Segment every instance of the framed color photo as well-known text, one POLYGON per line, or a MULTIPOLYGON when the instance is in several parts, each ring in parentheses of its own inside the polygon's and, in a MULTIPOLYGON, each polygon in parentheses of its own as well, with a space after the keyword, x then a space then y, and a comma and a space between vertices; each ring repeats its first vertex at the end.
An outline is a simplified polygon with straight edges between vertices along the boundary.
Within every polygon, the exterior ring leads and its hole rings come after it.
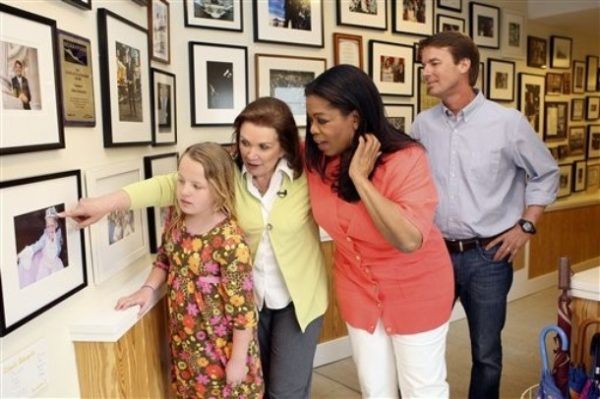
POLYGON ((586 180, 586 192, 596 192, 600 187, 600 164, 596 161, 592 162, 588 161, 587 163, 586 180))
POLYGON ((524 59, 525 53, 525 19, 523 15, 507 10, 503 10, 502 17, 502 25, 501 34, 502 38, 501 42, 502 56, 505 57, 515 59, 524 59))
POLYGON ((550 45, 550 66, 553 68, 569 69, 571 65, 572 43, 572 39, 570 38, 559 36, 551 36, 550 45))
POLYGON ((563 87, 563 73, 558 73, 548 72, 546 75, 546 95, 551 96, 561 95, 563 87))
POLYGON ((151 142, 151 119, 149 86, 149 57, 147 31, 143 28, 106 9, 98 9, 98 26, 103 119, 104 146, 109 147, 148 144, 151 142))
POLYGON ((228 0, 216 2, 208 0, 183 0, 184 6, 184 23, 186 27, 190 27, 222 30, 243 31, 242 0, 228 0))
POLYGON ((499 101, 514 101, 514 88, 515 84, 514 80, 515 76, 515 62, 489 58, 488 59, 488 84, 487 95, 490 100, 499 101))
POLYGON ((150 0, 148 7, 148 13, 149 47, 151 50, 151 56, 152 60, 168 64, 170 61, 170 4, 165 0, 150 0))
POLYGON ((176 78, 174 74, 156 69, 152 67, 151 74, 152 119, 152 141, 153 145, 165 145, 177 143, 177 135, 176 78))
POLYGON ((570 157, 572 156, 576 157, 580 159, 585 159, 586 153, 586 130, 585 126, 570 126, 568 136, 568 147, 569 145, 568 153, 570 157))
MULTIPOLYGON (((146 212, 142 210, 111 211, 105 218, 90 226, 94 277, 95 284, 99 284, 122 271, 138 259, 149 252, 146 212)), ((117 163, 113 163, 103 168, 88 171, 86 175, 87 197, 94 197, 106 194, 117 190, 126 185, 142 180, 144 175, 140 161, 125 161, 117 163)))
POLYGON ((600 125, 588 125, 588 135, 587 156, 588 159, 600 157, 600 125))
POLYGON ((545 39, 532 36, 527 36, 527 66, 541 68, 545 68, 547 64, 546 60, 547 58, 547 40, 545 39))
POLYGON ((573 63, 572 76, 573 74, 573 81, 572 92, 575 94, 585 93, 586 62, 574 60, 573 63))
POLYGON ((397 129, 407 134, 410 134, 411 129, 414 118, 414 108, 412 104, 384 104, 386 116, 389 122, 397 129))
POLYGON ((192 115, 191 126, 214 125, 232 125, 235 118, 248 103, 248 81, 247 48, 242 46, 235 46, 217 45, 209 43, 189 42, 191 111, 192 115))
POLYGON ((559 165, 559 187, 557 195, 557 198, 562 198, 570 195, 572 186, 572 177, 573 169, 572 164, 565 164, 563 165, 559 165))
POLYGON ((418 67, 417 75, 418 75, 417 83, 418 87, 417 94, 418 99, 417 106, 417 113, 424 111, 436 105, 440 102, 439 98, 429 95, 427 89, 427 85, 423 76, 423 67, 418 67))
POLYGON ((315 47, 324 47, 323 13, 323 0, 288 0, 284 1, 278 0, 253 0, 254 18, 254 40, 258 42, 265 42, 315 47))
POLYGON ((586 80, 585 91, 589 92, 593 92, 597 91, 598 68, 599 66, 599 57, 595 56, 588 55, 586 58, 586 80))
POLYGON ((462 12, 462 0, 437 0, 437 7, 440 8, 449 10, 453 11, 462 12))
MULTIPOLYGON (((166 154, 154 155, 144 157, 144 177, 147 179, 155 176, 177 172, 178 166, 178 153, 168 153, 166 154)), ((165 218, 169 207, 160 207, 156 206, 147 208, 150 251, 155 254, 158 248, 161 244, 165 218)))
POLYGON ((568 112, 568 102, 545 102, 545 129, 544 140, 564 139, 567 138, 568 112))
POLYGON ((82 196, 80 170, 70 171, 9 181, 0 182, 0 220, 2 243, 0 270, 1 319, 0 336, 4 336, 56 305, 87 286, 86 262, 83 230, 68 228, 64 219, 58 217, 57 213, 75 205, 82 196))
POLYGON ((63 102, 63 120, 65 126, 95 126, 96 121, 94 91, 92 67, 92 57, 90 40, 62 31, 58 32, 63 102))
POLYGON ((519 85, 518 108, 525 116, 534 130, 542 139, 544 130, 543 125, 545 120, 544 107, 545 79, 543 75, 538 75, 522 73, 519 73, 519 85))
POLYGON ((429 36, 433 34, 434 24, 434 0, 420 0, 414 1, 412 0, 392 1, 392 31, 398 33, 410 34, 415 35, 429 36))
POLYGON ((334 65, 347 64, 355 66, 363 70, 363 40, 361 35, 354 35, 335 32, 337 33, 333 33, 334 55, 334 65))
POLYGON ((0 4, 0 79, 3 89, 0 98, 0 155, 53 149, 65 147, 63 126, 61 86, 56 21, 3 4, 0 4))
POLYGON ((369 40, 369 73, 381 95, 409 96, 413 96, 413 84, 412 80, 414 67, 413 56, 413 47, 411 46, 381 41, 369 40))
POLYGON ((469 5, 470 29, 470 35, 475 43, 480 47, 498 49, 500 46, 500 8, 493 6, 475 2, 471 2, 469 5))
POLYGON ((315 58, 284 56, 264 54, 255 54, 256 86, 256 97, 270 96, 275 97, 285 102, 290 108, 294 117, 297 126, 306 126, 306 108, 304 90, 305 86, 326 70, 326 60, 323 58, 315 58))
POLYGON ((577 192, 584 191, 586 188, 587 168, 586 161, 578 161, 573 163, 573 192, 577 192))
POLYGON ((466 33, 465 26, 465 20, 462 18, 454 17, 441 14, 437 14, 436 32, 451 31, 457 31, 462 33, 466 33))
POLYGON ((586 114, 585 119, 589 121, 593 121, 599 119, 600 119, 600 96, 587 96, 586 99, 586 114))
POLYGON ((584 120, 584 116, 585 100, 582 98, 576 98, 571 100, 571 121, 582 121, 584 120))
POLYGON ((371 29, 383 30, 387 30, 387 0, 371 0, 367 2, 352 0, 336 0, 337 25, 352 26, 371 29))

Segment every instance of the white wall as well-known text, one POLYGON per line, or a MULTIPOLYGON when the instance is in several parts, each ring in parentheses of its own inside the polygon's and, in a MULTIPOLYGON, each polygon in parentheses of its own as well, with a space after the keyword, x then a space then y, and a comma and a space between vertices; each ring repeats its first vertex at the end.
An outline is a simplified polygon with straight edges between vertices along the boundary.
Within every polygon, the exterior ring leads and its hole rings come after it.
MULTIPOLYGON (((57 20, 58 28, 90 39, 92 44, 96 117, 96 127, 65 127, 66 149, 5 156, 0 158, 1 180, 7 180, 73 169, 87 170, 123 160, 140 159, 145 155, 179 151, 196 142, 203 141, 229 142, 232 131, 231 127, 190 127, 188 41, 230 44, 249 46, 249 99, 255 99, 255 81, 254 54, 263 53, 327 58, 327 66, 333 65, 332 32, 341 32, 363 35, 364 66, 368 70, 368 40, 375 39, 412 45, 419 37, 391 33, 391 7, 388 3, 388 32, 336 26, 335 0, 324 0, 325 47, 321 49, 253 42, 252 3, 248 0, 243 0, 243 33, 189 28, 184 28, 183 0, 171 0, 171 65, 152 63, 155 67, 174 73, 177 78, 177 112, 178 142, 176 146, 157 147, 143 146, 120 148, 103 148, 101 97, 99 73, 96 8, 105 7, 143 27, 147 26, 146 9, 129 0, 92 0, 93 10, 85 12, 59 0, 1 1, 4 3, 57 20)), ((78 397, 79 390, 74 352, 67 327, 75 318, 86 316, 86 295, 95 288, 90 286, 0 340, 2 362, 43 338, 48 351, 49 374, 47 387, 39 392, 40 397, 78 397)), ((599 37, 597 25, 595 33, 573 37, 573 59, 584 60, 586 54, 598 55, 599 37)), ((545 26, 531 23, 527 26, 529 34, 548 38, 552 34, 572 37, 567 30, 557 31, 545 26)), ((521 1, 486 2, 526 14, 527 2, 521 1)), ((407 104, 416 104, 416 90, 414 98, 386 97, 385 102, 407 104)), ((114 285, 117 292, 126 276, 119 276, 104 283, 103 292, 114 285)), ((464 0, 462 15, 443 10, 439 13, 466 18, 468 27, 468 1, 464 0)), ((543 73, 542 69, 526 68, 524 61, 518 61, 517 72, 543 73)), ((482 49, 482 57, 502 58, 502 51, 482 49)), ((90 252, 88 247, 88 275, 93 286, 90 252)), ((143 270, 145 264, 137 267, 143 270)))

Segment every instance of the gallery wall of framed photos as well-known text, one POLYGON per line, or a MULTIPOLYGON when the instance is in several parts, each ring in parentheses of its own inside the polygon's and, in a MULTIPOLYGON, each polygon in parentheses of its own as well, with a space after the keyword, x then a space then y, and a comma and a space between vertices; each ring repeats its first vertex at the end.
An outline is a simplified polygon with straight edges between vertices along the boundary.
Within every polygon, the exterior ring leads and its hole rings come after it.
MULTIPOLYGON (((482 0, 422 0, 426 11, 412 10, 410 1, 374 0, 369 9, 353 9, 349 0, 311 0, 303 15, 311 15, 310 20, 296 16, 287 20, 282 10, 269 11, 266 0, 230 0, 231 6, 212 7, 193 0, 54 0, 32 2, 0 0, 0 51, 5 62, 0 67, 4 85, 1 110, 0 157, 2 190, 44 190, 69 171, 68 190, 91 194, 103 178, 109 188, 120 185, 119 174, 105 172, 125 163, 141 177, 145 159, 169 158, 168 170, 186 147, 199 141, 231 142, 233 116, 258 95, 276 95, 289 102, 300 125, 304 126, 301 82, 309 81, 324 69, 343 62, 359 66, 376 81, 393 124, 408 130, 417 113, 436 103, 428 97, 421 80, 416 42, 441 29, 455 29, 473 35, 482 52, 479 89, 506 107, 522 109, 561 166, 561 202, 575 201, 583 196, 600 196, 600 139, 599 36, 576 30, 551 27, 527 19, 527 2, 482 0), (17 66, 28 80, 29 92, 11 96, 17 66)), ((8 364, 29 347, 41 348, 40 361, 46 372, 29 396, 79 397, 76 365, 68 329, 70 320, 95 301, 93 293, 114 284, 115 297, 125 287, 128 274, 147 271, 152 255, 137 257, 130 268, 122 264, 117 271, 101 269, 92 235, 88 230, 81 239, 67 223, 62 229, 71 267, 62 279, 70 283, 55 289, 55 298, 36 297, 35 309, 3 329, 1 362, 8 364)), ((18 237, 18 221, 20 216, 35 218, 54 206, 72 206, 76 200, 71 192, 48 200, 24 202, 19 212, 7 212, 2 224, 15 223, 14 242, 25 242, 10 250, 14 259, 33 238, 18 237)), ((154 223, 134 248, 149 248, 148 236, 156 233, 154 223)), ((115 215, 115 220, 131 219, 131 215, 115 215)), ((9 395, 11 387, 4 384, 1 393, 9 395)), ((145 217, 134 222, 146 229, 145 217)), ((2 295, 18 291, 18 283, 2 295)))

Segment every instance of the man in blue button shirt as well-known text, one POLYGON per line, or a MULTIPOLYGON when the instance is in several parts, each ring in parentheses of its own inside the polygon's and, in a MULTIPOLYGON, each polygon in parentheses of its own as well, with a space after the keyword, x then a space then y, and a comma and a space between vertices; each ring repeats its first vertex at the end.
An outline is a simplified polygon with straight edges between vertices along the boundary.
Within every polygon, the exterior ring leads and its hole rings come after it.
POLYGON ((475 87, 479 70, 479 53, 477 47, 469 37, 457 32, 442 32, 420 41, 423 74, 429 94, 441 99, 441 103, 417 116, 410 133, 426 147, 439 196, 436 223, 444 235, 454 265, 456 297, 460 299, 467 316, 471 340, 472 365, 469 398, 498 399, 502 364, 501 332, 505 324, 507 296, 513 280, 512 260, 516 253, 535 233, 535 228, 546 206, 554 201, 558 187, 559 176, 558 167, 550 153, 524 116, 515 109, 506 108, 488 100, 475 87))

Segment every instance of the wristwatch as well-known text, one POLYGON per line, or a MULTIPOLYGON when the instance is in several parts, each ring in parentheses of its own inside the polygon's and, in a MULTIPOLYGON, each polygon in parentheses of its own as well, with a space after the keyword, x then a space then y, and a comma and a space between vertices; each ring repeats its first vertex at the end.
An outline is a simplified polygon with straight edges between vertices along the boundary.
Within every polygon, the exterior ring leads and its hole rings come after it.
POLYGON ((521 228, 523 232, 530 234, 535 234, 537 230, 536 230, 535 226, 531 221, 524 219, 519 219, 518 223, 521 228))

